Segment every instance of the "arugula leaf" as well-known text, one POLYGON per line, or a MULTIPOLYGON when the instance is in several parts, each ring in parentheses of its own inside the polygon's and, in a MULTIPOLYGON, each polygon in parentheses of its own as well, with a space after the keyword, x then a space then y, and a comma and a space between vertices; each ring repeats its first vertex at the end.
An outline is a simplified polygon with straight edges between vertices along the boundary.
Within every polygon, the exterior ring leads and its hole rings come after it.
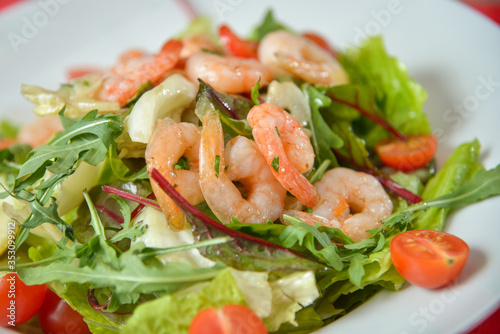
POLYGON ((97 117, 97 110, 90 112, 79 121, 71 121, 63 116, 64 108, 60 113, 61 122, 63 123, 64 131, 55 136, 48 144, 42 145, 34 149, 28 160, 24 163, 19 172, 18 178, 34 173, 40 169, 47 169, 53 173, 61 173, 73 167, 76 162, 81 160, 93 165, 95 165, 104 159, 108 148, 113 143, 115 138, 123 132, 123 126, 119 115, 109 114, 97 117))
POLYGON ((108 264, 100 257, 96 257, 92 267, 86 266, 80 268, 70 264, 58 262, 54 262, 44 266, 33 268, 20 268, 18 274, 27 285, 40 284, 55 281, 66 283, 90 284, 94 288, 112 288, 115 294, 131 295, 141 293, 165 292, 170 293, 194 283, 208 280, 214 277, 225 266, 218 264, 209 268, 196 269, 185 263, 168 262, 163 267, 147 266, 137 257, 136 253, 143 249, 144 245, 140 243, 134 245, 131 249, 115 259, 117 263, 113 266, 108 264))
POLYGON ((305 244, 306 248, 317 257, 331 267, 339 271, 343 269, 343 264, 338 252, 336 244, 331 242, 332 237, 324 232, 318 231, 319 223, 315 227, 305 223, 299 219, 288 215, 284 215, 284 218, 292 224, 283 231, 280 236, 284 246, 289 248, 297 243, 301 244, 305 244), (315 240, 322 246, 321 250, 317 250, 315 240))
POLYGON ((74 172, 75 165, 80 161, 84 161, 96 165, 106 157, 107 149, 124 129, 119 116, 112 114, 97 116, 97 110, 92 111, 80 120, 72 120, 64 116, 64 107, 59 114, 64 131, 55 136, 49 143, 38 147, 31 152, 28 158, 21 167, 16 180, 13 195, 31 202, 35 201, 35 196, 26 190, 41 180, 48 170, 54 174, 50 179, 50 187, 34 188, 38 191, 36 198, 39 203, 32 203, 32 210, 36 209, 23 223, 16 239, 16 250, 20 247, 29 235, 28 227, 35 227, 44 222, 54 223, 59 227, 65 227, 65 231, 70 239, 75 240, 71 229, 66 225, 62 224, 56 210, 50 209, 51 214, 55 215, 52 220, 45 217, 45 221, 38 219, 48 215, 47 211, 43 208, 47 203, 58 183, 74 172), (39 213, 36 217, 34 213, 39 213))
MULTIPOLYGON (((104 229, 96 210, 88 194, 84 193, 91 215, 91 224, 97 234, 86 244, 75 244, 72 249, 59 245, 61 250, 48 259, 17 266, 18 273, 27 284, 42 284, 54 281, 65 283, 90 284, 92 289, 105 288, 113 288, 113 297, 119 299, 121 303, 133 303, 138 300, 139 294, 163 293, 171 293, 194 283, 211 279, 225 266, 219 263, 209 268, 196 269, 185 263, 170 262, 164 265, 160 265, 155 261, 144 263, 141 254, 146 249, 143 243, 134 244, 130 249, 123 253, 115 247, 111 241, 105 238, 104 229), (71 263, 73 259, 78 259, 78 266, 71 263)), ((150 253, 149 249, 145 254, 150 253)))
POLYGON ((71 240, 75 240, 74 232, 72 227, 59 217, 57 210, 58 208, 54 198, 52 196, 49 201, 49 206, 47 207, 43 205, 36 199, 30 202, 30 209, 32 213, 32 218, 22 225, 25 228, 31 229, 39 226, 44 223, 50 223, 58 227, 71 240))
POLYGON ((478 202, 490 197, 500 195, 500 164, 495 168, 487 171, 482 169, 478 171, 470 180, 454 191, 446 195, 426 201, 426 206, 431 208, 435 207, 446 208, 451 208, 461 206, 478 202))
POLYGON ((16 175, 21 167, 22 164, 26 161, 28 153, 31 151, 31 146, 27 145, 15 143, 8 148, 0 150, 0 173, 6 173, 16 175))

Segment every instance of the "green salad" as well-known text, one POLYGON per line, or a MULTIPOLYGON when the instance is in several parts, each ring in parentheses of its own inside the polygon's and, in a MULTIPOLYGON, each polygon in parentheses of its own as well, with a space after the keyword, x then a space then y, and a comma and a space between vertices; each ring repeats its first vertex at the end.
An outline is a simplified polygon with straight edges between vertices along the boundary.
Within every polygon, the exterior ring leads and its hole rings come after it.
MULTIPOLYGON (((320 35, 296 31, 268 13, 246 38, 237 36, 227 25, 215 29, 207 18, 196 18, 186 30, 166 42, 157 54, 135 49, 124 53, 113 68, 81 71, 55 91, 32 85, 22 85, 21 94, 36 105, 34 111, 38 117, 33 126, 19 129, 5 120, 0 127, 1 226, 6 232, 1 238, 3 284, 17 271, 16 312, 1 313, 1 325, 25 331, 48 331, 55 327, 47 299, 62 300, 75 311, 66 322, 72 325, 82 319, 91 333, 235 333, 310 333, 334 322, 381 290, 397 291, 415 276, 425 276, 423 286, 435 288, 447 284, 460 274, 461 267, 442 283, 425 274, 430 268, 412 274, 394 266, 392 240, 414 230, 443 231, 450 210, 500 194, 500 169, 485 170, 478 159, 481 145, 477 140, 461 144, 437 170, 434 157, 438 143, 423 108, 427 95, 423 87, 409 76, 404 65, 386 51, 382 37, 369 37, 360 46, 336 51, 320 35), (48 135, 33 135, 49 128, 48 135)), ((445 271, 436 271, 439 278, 465 264, 466 254, 460 260, 432 246, 415 256, 437 257, 445 271)), ((2 295, 1 305, 11 306, 11 298, 2 295)), ((410 257, 396 253, 406 263, 410 257)))

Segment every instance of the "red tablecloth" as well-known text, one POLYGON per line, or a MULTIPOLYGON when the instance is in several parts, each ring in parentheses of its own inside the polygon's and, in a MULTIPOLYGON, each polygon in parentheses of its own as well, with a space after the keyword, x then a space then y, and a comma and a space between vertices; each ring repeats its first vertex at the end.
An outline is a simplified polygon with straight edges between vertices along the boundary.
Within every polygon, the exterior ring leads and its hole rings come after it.
MULTIPOLYGON (((496 0, 483 1, 468 0, 463 1, 476 10, 480 12, 490 19, 494 21, 500 25, 500 0, 494 1, 496 0)), ((479 334, 500 333, 500 309, 499 309, 474 329, 469 332, 469 334, 479 334)), ((0 10, 5 9, 12 4, 23 0, 0 0, 0 10)))

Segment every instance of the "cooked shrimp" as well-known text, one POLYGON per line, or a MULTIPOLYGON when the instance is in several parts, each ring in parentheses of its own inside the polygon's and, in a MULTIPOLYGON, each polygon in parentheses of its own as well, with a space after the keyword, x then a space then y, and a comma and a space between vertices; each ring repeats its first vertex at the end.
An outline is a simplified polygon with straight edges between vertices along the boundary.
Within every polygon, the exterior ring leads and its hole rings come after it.
POLYGON ((276 75, 282 75, 290 74, 300 78, 311 83, 329 86, 345 84, 349 82, 347 74, 337 60, 328 52, 310 40, 302 36, 295 35, 287 31, 282 30, 270 33, 261 41, 258 50, 259 61, 272 67, 276 75))
POLYGON ((63 129, 62 125, 60 121, 59 116, 55 115, 48 115, 50 116, 37 117, 34 121, 23 126, 20 130, 17 139, 21 143, 28 144, 34 148, 41 145, 46 143, 52 136, 58 132, 61 132, 63 129))
POLYGON ((216 52, 220 51, 218 47, 214 45, 210 39, 204 34, 195 34, 186 37, 182 39, 183 47, 180 53, 180 57, 183 59, 187 59, 194 54, 200 51, 205 50, 216 52))
POLYGON ((245 59, 237 57, 226 57, 199 51, 188 59, 186 65, 186 71, 191 80, 195 82, 199 78, 211 85, 217 90, 230 94, 237 93, 250 92, 253 86, 260 80, 260 87, 266 86, 272 80, 273 76, 272 70, 267 66, 253 59, 245 59))
POLYGON ((309 139, 304 133, 299 123, 288 113, 275 105, 266 103, 253 107, 248 114, 247 118, 252 129, 252 133, 259 148, 268 163, 272 167, 272 172, 281 185, 296 197, 305 205, 310 208, 314 207, 320 198, 315 188, 302 174, 306 172, 312 168, 314 163, 314 154, 312 146, 309 139))
MULTIPOLYGON (((158 122, 148 143, 145 156, 146 158, 148 171, 151 172, 155 168, 171 183, 182 196, 192 204, 195 205, 203 201, 203 196, 199 184, 199 157, 200 131, 196 125, 189 123, 174 123, 171 119, 167 118, 158 122), (176 165, 183 156, 187 160, 187 169, 177 169, 176 165)), ((156 182, 152 181, 151 184, 156 197, 165 215, 170 226, 175 230, 183 230, 185 222, 185 217, 169 196, 158 186, 156 182)))
POLYGON ((393 207, 392 202, 382 186, 374 176, 346 168, 339 167, 330 170, 325 173, 322 179, 315 184, 316 188, 321 196, 321 200, 313 209, 313 214, 303 213, 305 212, 295 213, 286 212, 300 218, 305 222, 311 224, 315 224, 319 221, 322 225, 340 228, 355 241, 359 241, 371 235, 366 231, 380 226, 380 221, 391 214, 393 207))
POLYGON ((102 100, 117 102, 122 106, 131 98, 136 94, 141 85, 149 81, 154 85, 158 84, 164 79, 164 75, 175 66, 179 59, 179 55, 182 48, 182 42, 175 40, 170 40, 164 45, 159 53, 155 55, 148 55, 141 51, 135 50, 130 51, 122 55, 118 64, 112 69, 107 77, 105 77, 101 88, 98 94, 98 98, 102 100))
POLYGON ((224 223, 230 223, 233 216, 243 223, 264 223, 268 220, 274 221, 279 218, 282 213, 286 191, 274 177, 269 167, 254 142, 244 137, 239 136, 232 139, 227 145, 225 151, 222 128, 219 117, 216 113, 208 113, 203 122, 202 136, 200 152, 200 185, 207 203, 217 217, 224 223), (245 198, 233 182, 238 181, 244 188, 245 198))

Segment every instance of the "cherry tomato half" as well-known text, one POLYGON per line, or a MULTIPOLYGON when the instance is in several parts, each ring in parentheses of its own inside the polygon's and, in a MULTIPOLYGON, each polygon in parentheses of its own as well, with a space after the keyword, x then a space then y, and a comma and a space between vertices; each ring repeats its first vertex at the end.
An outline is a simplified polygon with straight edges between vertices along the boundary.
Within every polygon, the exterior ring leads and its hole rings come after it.
POLYGON ((462 270, 465 264, 469 254, 469 247, 463 240, 451 234, 445 232, 426 230, 414 230, 412 231, 407 231, 395 236, 391 241, 390 249, 392 261, 396 269, 408 282, 421 287, 432 289, 442 287, 448 284, 458 277, 462 270))
POLYGON ((73 333, 84 334, 91 333, 81 314, 74 310, 63 300, 56 294, 50 290, 48 290, 44 303, 38 313, 38 320, 42 329, 45 334, 73 333))
POLYGON ((257 58, 257 51, 258 43, 253 41, 244 40, 240 38, 232 32, 228 26, 222 25, 219 30, 219 33, 221 41, 228 53, 236 57, 249 58, 257 58))
POLYGON ((407 141, 401 141, 397 140, 385 141, 376 144, 375 149, 380 158, 385 165, 404 172, 412 171, 423 167, 432 160, 437 148, 437 137, 430 135, 417 135, 415 136, 410 136, 407 141))
POLYGON ((33 317, 39 310, 44 300, 47 289, 46 285, 39 285, 27 286, 21 281, 15 272, 7 274, 0 279, 0 326, 10 326, 23 324, 33 317))
POLYGON ((189 329, 189 334, 237 334, 241 333, 250 334, 266 334, 267 331, 262 321, 253 311, 246 307, 239 305, 227 305, 219 310, 212 308, 201 311, 197 315, 193 320, 189 329))

